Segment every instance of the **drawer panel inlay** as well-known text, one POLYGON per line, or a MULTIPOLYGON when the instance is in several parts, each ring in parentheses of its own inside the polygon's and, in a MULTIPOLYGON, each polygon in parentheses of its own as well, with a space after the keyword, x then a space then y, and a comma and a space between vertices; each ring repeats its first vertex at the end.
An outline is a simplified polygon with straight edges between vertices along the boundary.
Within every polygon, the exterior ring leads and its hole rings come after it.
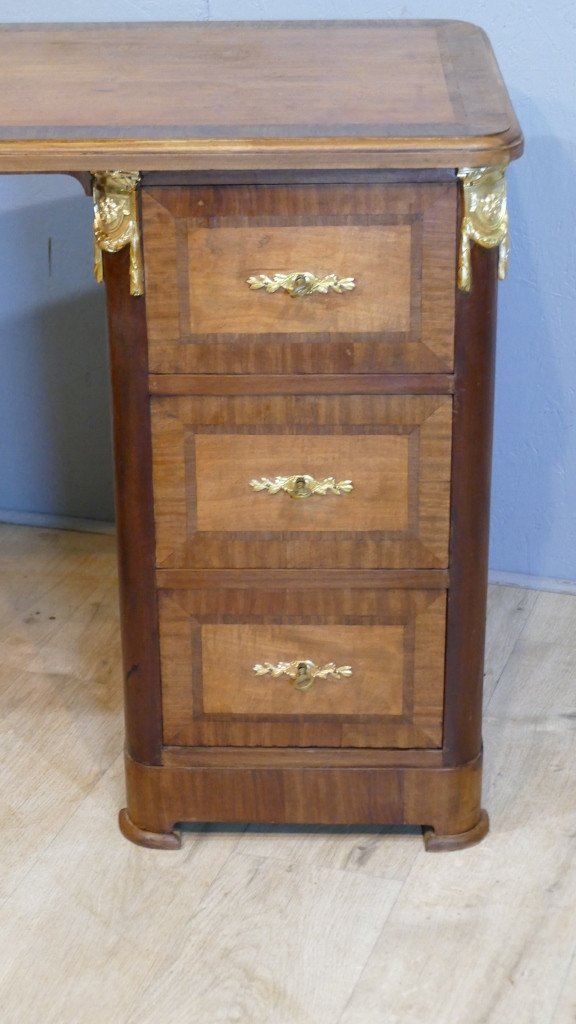
POLYGON ((404 667, 404 627, 400 625, 339 625, 337 630, 331 625, 285 625, 221 624, 201 627, 203 686, 203 704, 206 714, 275 715, 362 714, 401 715, 404 667), (299 674, 293 679, 290 674, 290 663, 303 664, 312 660, 318 666, 334 665, 334 670, 305 690, 297 685, 299 674), (272 670, 269 674, 257 670, 268 665, 272 670), (349 668, 349 673, 336 674, 339 668, 349 668), (273 670, 284 664, 286 669, 275 674, 273 670))
POLYGON ((258 186, 145 188, 143 195, 143 235, 146 252, 147 308, 150 366, 151 373, 302 373, 447 372, 453 367, 454 285, 456 269, 456 182, 388 185, 258 186), (305 294, 313 281, 322 285, 314 294, 305 294), (272 281, 272 295, 256 284, 272 281), (289 281, 286 287, 273 285, 275 279, 289 281), (336 287, 321 284, 334 279, 336 287))
POLYGON ((165 568, 338 568, 445 568, 448 557, 449 503, 452 401, 451 396, 231 396, 218 398, 190 397, 152 398, 153 448, 156 518, 157 566, 165 568), (277 481, 294 478, 310 491, 315 481, 322 493, 296 500, 277 481))
POLYGON ((359 434, 355 435, 315 436, 240 435, 217 434, 196 437, 195 444, 197 529, 202 531, 251 532, 256 530, 309 532, 343 530, 404 531, 408 529, 409 511, 408 482, 410 455, 409 436, 359 434), (315 500, 293 499, 283 491, 273 494, 256 491, 251 484, 275 477, 274 468, 289 472, 302 464, 323 482, 335 476, 329 472, 336 467, 338 479, 345 484, 354 472, 354 484, 348 493, 326 490, 322 497, 311 495, 315 500))
POLYGON ((430 590, 322 590, 276 589, 264 586, 259 592, 231 589, 211 591, 163 590, 159 592, 165 743, 177 745, 352 746, 438 746, 441 741, 445 615, 445 592, 430 590), (319 671, 312 685, 298 686, 298 667, 306 663, 319 671))
POLYGON ((272 226, 221 228, 189 228, 186 238, 188 257, 188 295, 189 323, 187 333, 265 335, 271 333, 283 335, 331 332, 406 332, 410 324, 410 277, 411 225, 344 226, 272 226), (308 301, 289 301, 295 297, 282 288, 269 295, 246 285, 261 276, 268 277, 268 270, 279 271, 288 278, 294 265, 307 272, 314 268, 321 278, 335 268, 339 278, 350 268, 357 286, 347 293, 322 293, 306 296, 308 301))

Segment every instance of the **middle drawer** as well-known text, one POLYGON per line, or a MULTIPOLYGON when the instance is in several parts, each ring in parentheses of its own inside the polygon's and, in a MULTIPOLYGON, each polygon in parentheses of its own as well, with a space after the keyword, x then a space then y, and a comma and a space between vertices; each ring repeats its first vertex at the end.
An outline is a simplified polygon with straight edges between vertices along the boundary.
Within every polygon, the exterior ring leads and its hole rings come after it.
POLYGON ((151 398, 157 566, 168 568, 445 568, 448 563, 449 506, 452 404, 451 396, 363 395, 188 396, 151 398))

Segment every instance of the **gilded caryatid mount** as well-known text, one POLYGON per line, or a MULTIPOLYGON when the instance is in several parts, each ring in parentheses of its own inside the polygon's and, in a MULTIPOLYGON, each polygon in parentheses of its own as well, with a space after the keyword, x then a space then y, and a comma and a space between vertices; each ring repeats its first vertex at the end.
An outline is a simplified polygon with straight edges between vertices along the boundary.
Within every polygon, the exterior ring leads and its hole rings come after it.
POLYGON ((509 235, 505 170, 503 166, 472 168, 463 168, 458 171, 458 177, 462 180, 464 207, 461 231, 458 276, 458 285, 461 290, 469 292, 471 288, 471 261, 470 257, 471 241, 487 248, 499 247, 498 277, 503 280, 507 273, 509 253, 509 235))
POLYGON ((141 296, 144 292, 144 285, 140 233, 138 221, 137 192, 140 176, 139 172, 109 171, 93 173, 94 225, 94 268, 96 279, 100 284, 103 279, 102 252, 116 253, 126 246, 130 245, 130 295, 141 296))

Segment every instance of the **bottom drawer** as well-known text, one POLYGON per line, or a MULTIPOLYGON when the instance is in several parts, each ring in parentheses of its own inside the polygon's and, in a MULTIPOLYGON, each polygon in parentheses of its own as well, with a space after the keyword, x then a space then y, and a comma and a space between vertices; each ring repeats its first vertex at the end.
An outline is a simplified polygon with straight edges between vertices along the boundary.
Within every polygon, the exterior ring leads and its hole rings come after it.
POLYGON ((173 589, 159 591, 160 639, 165 745, 377 747, 382 748, 439 747, 442 743, 446 591, 440 590, 368 588, 338 589, 299 589, 293 584, 287 588, 191 590, 173 589))

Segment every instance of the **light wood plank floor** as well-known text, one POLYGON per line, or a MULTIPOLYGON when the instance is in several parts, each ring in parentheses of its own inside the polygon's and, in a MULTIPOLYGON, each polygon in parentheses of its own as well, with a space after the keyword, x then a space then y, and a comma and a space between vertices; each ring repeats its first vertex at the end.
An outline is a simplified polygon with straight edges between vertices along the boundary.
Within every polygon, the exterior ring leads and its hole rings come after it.
POLYGON ((122 728, 114 543, 112 537, 0 526, 1 743, 0 1024, 221 1024, 575 1024, 576 1013, 576 597, 494 587, 490 593, 486 696, 486 804, 493 829, 484 844, 461 853, 426 855, 417 830, 209 827, 189 828, 181 852, 152 852, 128 844, 117 831, 116 814, 123 801, 122 728))

